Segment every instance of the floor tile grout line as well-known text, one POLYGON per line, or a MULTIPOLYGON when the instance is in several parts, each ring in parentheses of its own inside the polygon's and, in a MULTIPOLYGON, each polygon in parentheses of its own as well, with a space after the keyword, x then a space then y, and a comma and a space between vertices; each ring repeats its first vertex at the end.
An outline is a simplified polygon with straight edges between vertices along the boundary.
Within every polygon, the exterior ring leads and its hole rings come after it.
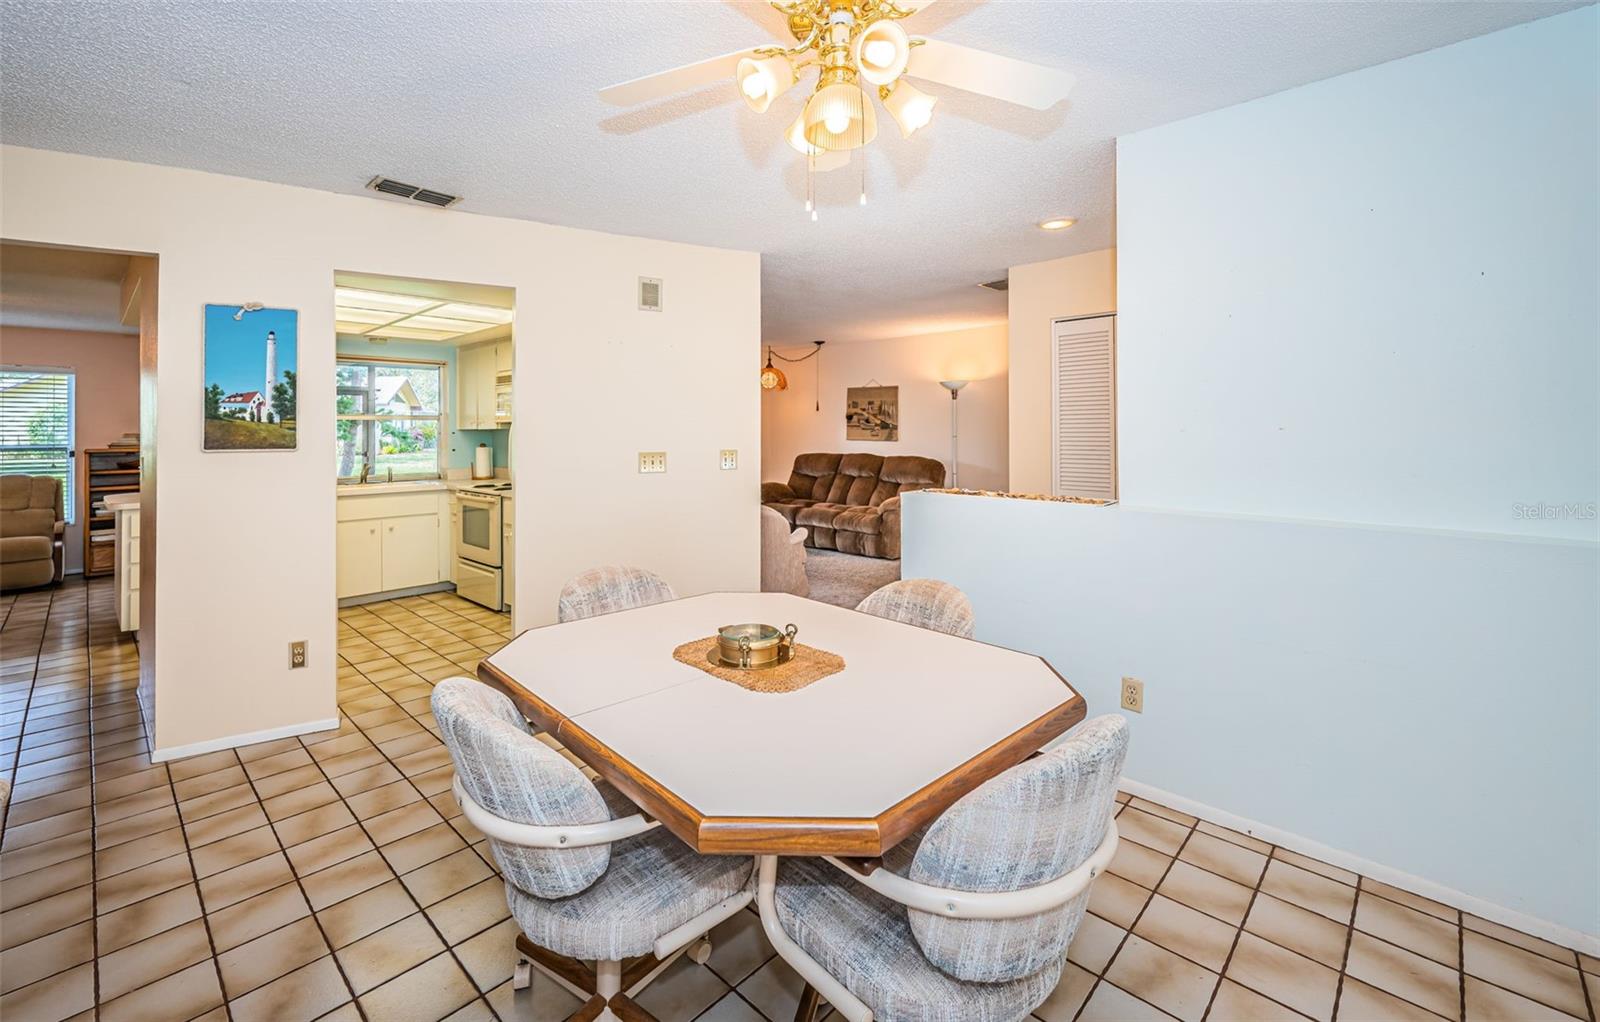
MULTIPOLYGON (((241 769, 245 773, 246 781, 255 797, 258 805, 263 807, 262 814, 268 821, 264 825, 272 835, 274 841, 278 848, 278 854, 282 855, 285 865, 289 872, 291 879, 305 904, 309 915, 317 929, 327 951, 327 957, 331 958, 339 975, 350 995, 350 999, 347 1003, 355 1004, 359 1018, 366 1022, 367 1016, 364 1008, 360 1003, 351 981, 345 970, 343 963, 337 957, 334 946, 329 938, 322 921, 313 907, 311 900, 307 893, 301 876, 288 855, 288 846, 284 845, 281 835, 277 831, 274 825, 274 821, 266 817, 264 802, 255 786, 255 778, 251 776, 245 762, 237 755, 237 751, 235 748, 235 757, 241 769)), ((273 978, 238 996, 243 997, 256 990, 264 987, 284 977, 273 978)), ((278 927, 271 931, 256 936, 238 946, 241 947, 255 940, 276 932, 284 927, 278 927)), ((232 999, 228 997, 226 988, 224 988, 224 997, 231 1006, 232 999)), ((313 964, 321 959, 320 956, 312 962, 305 963, 300 968, 313 964)), ((268 857, 273 853, 269 852, 267 856, 262 856, 252 860, 252 862, 268 857)), ((297 919, 283 925, 287 926, 293 925, 301 920, 297 919)), ((272 892, 288 884, 284 884, 271 888, 272 892)), ((252 895, 251 898, 243 899, 245 902, 252 899, 258 895, 252 895)), ((289 975, 298 969, 285 974, 289 975)), ((312 812, 317 810, 313 809, 306 812, 312 812)), ((265 894, 271 891, 259 892, 265 894)), ((335 1011, 340 1006, 335 1006, 335 1011)), ((294 817, 285 817, 289 819, 294 817)))
POLYGON ((90 847, 91 899, 91 933, 94 967, 92 971, 93 1016, 97 1021, 100 1016, 101 994, 98 893, 99 869, 98 859, 100 807, 95 797, 98 774, 93 761, 95 746, 94 686, 95 682, 93 649, 94 637, 90 621, 91 595, 88 586, 83 586, 84 604, 85 643, 88 654, 86 695, 87 713, 86 723, 91 762, 88 780, 91 830, 90 847))
MULTIPOLYGON (((1245 932, 1245 928, 1257 899, 1261 892, 1261 887, 1270 868, 1272 857, 1269 849, 1251 892, 1244 911, 1234 932, 1233 940, 1221 966, 1217 971, 1218 978, 1202 1016, 1202 1022, 1209 1017, 1224 982, 1227 978, 1227 972, 1230 965, 1245 932)), ((1240 983, 1240 985, 1275 1003, 1281 1003, 1257 990, 1240 983)), ((1288 1004, 1283 1007, 1289 1008, 1288 1004)), ((1237 979, 1232 981, 1238 983, 1237 979)))
MULTIPOLYGON (((50 611, 55 601, 55 593, 51 592, 45 602, 39 626, 38 642, 34 651, 33 666, 29 679, 28 692, 21 709, 22 719, 17 738, 17 753, 13 758, 7 772, 14 788, 17 774, 20 768, 21 740, 26 731, 27 722, 31 714, 33 697, 38 683, 39 666, 47 634, 50 611)), ((0 843, 5 838, 10 811, 10 801, 8 797, 0 819, 0 843)), ((7 609, 6 620, 8 624, 15 610, 18 599, 14 597, 7 609)))
MULTIPOLYGON (((220 969, 220 965, 209 913, 206 908, 204 897, 200 889, 198 871, 195 864, 193 848, 181 816, 176 810, 176 791, 170 766, 164 763, 168 787, 173 795, 174 812, 178 819, 179 835, 182 841, 190 872, 190 882, 194 887, 196 897, 201 906, 201 919, 206 935, 218 992, 226 1018, 232 1020, 232 1010, 228 1003, 227 992, 220 969)), ((184 970, 180 969, 163 977, 159 977, 119 996, 124 996, 148 987, 184 970)), ((214 1005, 205 1011, 215 1011, 214 1005)))

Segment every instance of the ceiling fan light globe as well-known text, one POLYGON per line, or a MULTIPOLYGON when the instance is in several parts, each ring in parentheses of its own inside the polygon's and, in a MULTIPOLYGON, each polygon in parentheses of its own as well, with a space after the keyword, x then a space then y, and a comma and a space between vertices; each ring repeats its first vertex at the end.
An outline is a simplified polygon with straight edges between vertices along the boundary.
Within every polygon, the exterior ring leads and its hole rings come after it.
POLYGON ((808 101, 803 113, 804 126, 803 133, 804 141, 817 149, 830 152, 854 149, 870 143, 877 135, 876 111, 867 94, 852 82, 840 81, 822 86, 808 101))
POLYGON ((740 88, 742 98, 753 111, 764 114, 773 101, 796 83, 794 68, 788 57, 780 54, 764 58, 744 57, 738 63, 735 78, 740 88))
POLYGON ((896 21, 885 19, 869 23, 859 33, 852 44, 851 61, 865 81, 873 85, 887 85, 895 81, 906 68, 910 54, 910 41, 905 31, 896 21))
POLYGON ((805 156, 811 157, 820 155, 827 151, 812 145, 806 140, 805 131, 805 120, 803 112, 791 124, 785 133, 785 139, 794 150, 805 156))
POLYGON ((916 131, 930 123, 937 98, 916 88, 907 81, 902 80, 895 83, 883 96, 884 107, 896 121, 904 138, 910 138, 916 131))

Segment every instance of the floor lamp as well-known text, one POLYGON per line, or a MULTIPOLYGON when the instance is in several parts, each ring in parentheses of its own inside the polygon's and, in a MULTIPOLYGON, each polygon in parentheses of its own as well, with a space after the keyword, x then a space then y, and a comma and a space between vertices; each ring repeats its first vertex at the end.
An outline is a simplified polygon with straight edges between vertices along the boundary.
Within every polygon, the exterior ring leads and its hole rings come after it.
POLYGON ((958 425, 957 400, 961 389, 967 384, 967 380, 946 380, 940 381, 940 385, 950 391, 952 400, 951 411, 951 438, 952 442, 951 463, 951 488, 959 488, 958 433, 958 425))

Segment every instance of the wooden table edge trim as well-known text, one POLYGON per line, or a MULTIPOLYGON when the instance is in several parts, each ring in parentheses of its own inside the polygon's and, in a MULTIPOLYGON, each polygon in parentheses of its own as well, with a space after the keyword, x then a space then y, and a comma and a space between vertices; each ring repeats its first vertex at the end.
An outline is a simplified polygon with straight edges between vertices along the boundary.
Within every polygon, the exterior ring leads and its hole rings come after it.
POLYGON ((1086 718, 1086 701, 1061 678, 1073 696, 908 796, 875 817, 841 818, 706 816, 571 720, 556 711, 486 660, 477 668, 481 680, 507 695, 534 722, 552 734, 595 771, 697 852, 704 854, 746 854, 835 855, 851 857, 879 857, 966 794, 1024 759, 1086 718))

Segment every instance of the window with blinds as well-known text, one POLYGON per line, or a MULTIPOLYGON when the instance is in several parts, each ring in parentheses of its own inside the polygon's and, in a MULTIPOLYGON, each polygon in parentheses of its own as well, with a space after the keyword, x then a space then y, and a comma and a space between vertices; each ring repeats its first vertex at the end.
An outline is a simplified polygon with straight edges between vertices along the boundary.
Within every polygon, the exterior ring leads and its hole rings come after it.
POLYGON ((1055 321, 1052 334, 1053 378, 1053 493, 1057 495, 1116 500, 1117 481, 1114 316, 1055 321))
POLYGON ((0 366, 0 473, 55 477, 62 481, 65 521, 74 522, 74 373, 58 369, 0 366))

